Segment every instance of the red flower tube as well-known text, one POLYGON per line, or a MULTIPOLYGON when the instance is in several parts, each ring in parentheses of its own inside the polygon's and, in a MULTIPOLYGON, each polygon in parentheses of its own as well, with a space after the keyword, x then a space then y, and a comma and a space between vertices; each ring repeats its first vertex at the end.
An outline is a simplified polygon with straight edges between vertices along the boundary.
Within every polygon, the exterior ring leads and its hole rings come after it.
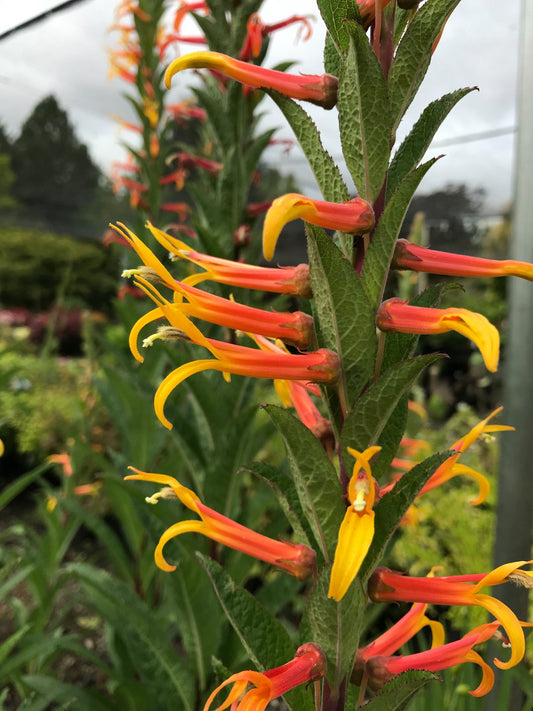
POLYGON ((406 269, 419 272, 456 276, 477 277, 517 276, 533 282, 533 264, 514 260, 496 260, 439 251, 422 247, 402 239, 397 242, 392 264, 394 269, 406 269))
POLYGON ((331 110, 336 103, 337 95, 338 79, 330 74, 316 75, 294 75, 253 65, 216 52, 200 51, 187 54, 178 58, 171 63, 165 74, 165 85, 170 88, 172 77, 177 73, 185 69, 196 68, 204 68, 217 71, 248 86, 264 89, 273 89, 291 98, 305 100, 331 110))

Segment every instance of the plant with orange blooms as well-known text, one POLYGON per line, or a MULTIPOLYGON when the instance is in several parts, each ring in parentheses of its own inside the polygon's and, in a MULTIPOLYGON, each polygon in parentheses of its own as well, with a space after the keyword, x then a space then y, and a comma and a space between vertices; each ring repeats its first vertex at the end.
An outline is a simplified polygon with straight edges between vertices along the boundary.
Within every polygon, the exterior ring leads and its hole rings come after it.
MULTIPOLYGON (((138 257, 140 264, 124 273, 148 298, 150 306, 131 323, 129 347, 136 360, 150 367, 153 352, 169 354, 159 372, 154 401, 155 415, 181 448, 180 471, 172 471, 164 459, 127 475, 133 498, 140 489, 166 522, 145 514, 159 537, 153 565, 185 587, 195 575, 211 587, 240 645, 241 657, 213 644, 214 671, 228 677, 215 688, 204 668, 199 697, 182 695, 186 708, 222 709, 262 711, 279 695, 296 711, 331 711, 367 707, 398 709, 441 670, 467 662, 482 670, 472 696, 486 695, 493 688, 493 666, 508 669, 522 663, 527 623, 489 592, 491 585, 532 585, 531 560, 456 575, 409 576, 385 567, 383 559, 398 527, 413 519, 419 498, 442 486, 453 487, 459 474, 475 479, 481 489, 470 505, 480 505, 488 495, 487 479, 461 459, 478 437, 513 428, 495 422, 499 408, 438 454, 406 435, 410 391, 426 368, 444 356, 439 353, 417 355, 418 337, 456 331, 480 351, 489 376, 499 368, 499 331, 481 314, 460 307, 439 308, 442 289, 433 286, 408 300, 389 295, 391 269, 458 275, 512 275, 531 280, 531 264, 503 263, 435 253, 397 239, 412 196, 436 159, 422 160, 445 115, 471 88, 454 92, 430 104, 394 153, 395 136, 428 68, 445 25, 460 0, 428 0, 424 3, 319 0, 318 5, 327 33, 324 71, 316 75, 262 66, 273 31, 307 20, 295 16, 270 26, 261 21, 260 2, 181 2, 160 57, 181 41, 205 44, 208 48, 180 54, 170 60, 163 79, 171 97, 196 73, 201 79, 194 92, 205 115, 203 153, 178 150, 168 160, 176 162, 178 188, 191 170, 202 172, 186 215, 196 237, 148 222, 144 231, 112 226, 138 257), (314 173, 321 195, 312 197, 290 189, 265 202, 249 206, 258 160, 272 133, 255 134, 256 108, 266 95, 283 112, 314 173), (285 530, 272 537, 269 516, 254 516, 254 494, 227 467, 229 462, 269 486, 286 520, 285 530), (327 151, 304 103, 309 102, 336 114, 345 165, 356 195, 327 151), (488 619, 453 641, 426 606, 477 607, 488 619), (396 625, 369 643, 363 638, 366 607, 386 602, 414 605, 396 625), (276 264, 276 249, 289 221, 305 229, 309 264, 283 268, 276 264), (298 601, 303 612, 289 634, 279 618, 283 608, 269 605, 268 588, 287 574, 292 578, 290 602, 298 601), (265 405, 261 425, 250 427, 258 382, 271 382, 284 407, 265 405), (425 625, 433 631, 433 648, 404 656, 397 651, 425 625), (268 419, 274 426, 286 449, 287 465, 269 463, 268 419), (505 643, 492 660, 479 647, 492 638, 505 643), (257 214, 266 211, 262 227, 263 263, 259 266, 257 214), (256 570, 264 571, 254 597, 247 591, 256 570), (201 34, 188 35, 182 23, 193 17, 201 34), (254 462, 239 459, 255 436, 254 462), (182 417, 187 402, 196 424, 182 417), (223 431, 226 449, 212 446, 223 431), (181 573, 179 562, 190 558, 194 563, 181 573)), ((138 194, 149 201, 154 178, 138 194)), ((144 22, 142 1, 134 25, 144 22)), ((185 614, 197 619, 192 599, 185 614)), ((150 105, 145 105, 146 126, 151 125, 150 105)))

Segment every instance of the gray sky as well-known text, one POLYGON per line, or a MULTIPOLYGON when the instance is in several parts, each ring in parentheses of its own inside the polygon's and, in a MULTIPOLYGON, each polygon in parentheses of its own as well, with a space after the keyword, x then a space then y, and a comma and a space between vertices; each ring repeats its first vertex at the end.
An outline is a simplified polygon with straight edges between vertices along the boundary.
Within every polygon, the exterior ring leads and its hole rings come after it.
MULTIPOLYGON (((106 48, 114 38, 105 31, 113 20, 114 0, 87 0, 0 42, 0 119, 12 137, 16 136, 23 121, 37 102, 47 94, 54 93, 63 107, 68 111, 80 139, 87 144, 95 161, 107 172, 111 161, 125 156, 119 142, 131 136, 118 134, 110 115, 130 116, 127 104, 121 94, 129 87, 119 80, 107 81, 108 66, 106 48)), ((459 87, 477 85, 480 90, 469 95, 456 107, 436 136, 435 142, 497 129, 505 129, 516 125, 516 80, 518 53, 520 0, 508 0, 503 4, 485 0, 463 0, 448 23, 420 93, 404 120, 398 137, 400 141, 428 102, 459 87)), ((463 144, 431 147, 427 155, 447 154, 428 173, 421 186, 424 193, 450 182, 465 182, 473 187, 484 187, 488 192, 487 208, 497 209, 512 196, 514 135, 510 134, 463 144)), ((298 60, 297 69, 305 73, 322 73, 323 24, 317 19, 312 41, 295 43, 296 29, 288 28, 274 35, 266 64, 272 66, 283 59, 298 60)), ((9 0, 0 0, 0 33, 57 4, 61 0, 25 0, 16 4, 9 0)), ((312 178, 295 148, 287 158, 280 149, 270 148, 265 157, 284 171, 295 173, 303 190, 315 195, 312 178)), ((324 143, 335 157, 340 157, 335 109, 329 112, 306 105, 322 132, 324 143)), ((293 14, 318 14, 314 0, 293 0, 287 12, 280 12, 280 0, 267 0, 261 15, 266 22, 273 22, 293 14)), ((172 101, 187 94, 187 87, 193 79, 184 72, 173 81, 172 101)), ((281 126, 283 120, 268 98, 269 109, 263 126, 281 126)), ((283 125, 277 135, 288 138, 292 132, 283 125)), ((192 24, 184 26, 183 32, 193 34, 197 31, 192 24)), ((192 50, 190 45, 182 45, 182 54, 192 50)))

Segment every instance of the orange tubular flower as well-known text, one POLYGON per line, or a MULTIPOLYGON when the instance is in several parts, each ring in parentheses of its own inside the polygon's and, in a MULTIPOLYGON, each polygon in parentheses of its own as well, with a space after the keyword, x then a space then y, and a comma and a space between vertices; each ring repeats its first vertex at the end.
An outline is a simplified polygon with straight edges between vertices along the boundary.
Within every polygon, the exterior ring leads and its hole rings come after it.
MULTIPOLYGON (((455 476, 464 475, 472 478, 479 484, 479 492, 477 497, 470 502, 473 505, 479 505, 485 501, 490 491, 490 486, 485 476, 473 469, 459 462, 460 455, 465 451, 482 435, 500 431, 514 431, 513 427, 509 426, 488 424, 490 420, 501 412, 503 408, 499 407, 486 418, 480 422, 467 434, 450 448, 457 453, 447 459, 444 463, 440 465, 421 490, 419 496, 438 487, 455 476)), ((379 493, 380 497, 394 488, 397 478, 394 482, 381 487, 379 493)))
POLYGON ((412 306, 397 296, 382 303, 377 314, 377 326, 383 332, 410 333, 425 335, 432 334, 439 334, 451 331, 455 331, 475 342, 483 357, 487 369, 492 372, 496 372, 499 358, 499 334, 496 328, 482 315, 462 308, 453 308, 441 309, 412 306))
POLYGON ((185 487, 173 477, 165 475, 140 471, 133 467, 129 467, 135 474, 126 476, 125 480, 137 480, 153 482, 165 486, 161 491, 147 498, 147 502, 154 504, 161 498, 178 498, 185 507, 198 514, 201 520, 182 521, 173 525, 163 533, 155 550, 154 559, 159 568, 167 572, 172 572, 177 566, 168 564, 163 555, 163 549, 166 543, 173 538, 184 533, 193 532, 202 534, 221 544, 281 568, 302 581, 310 576, 315 569, 316 554, 312 549, 304 545, 270 539, 243 526, 204 505, 195 492, 185 487))
POLYGON ((485 587, 489 587, 511 581, 530 587, 533 585, 533 573, 521 570, 522 566, 533 563, 533 561, 519 561, 500 566, 487 574, 480 574, 431 578, 419 578, 406 576, 392 571, 386 568, 376 568, 369 582, 368 593, 371 599, 376 602, 398 601, 419 602, 441 605, 477 605, 484 608, 497 619, 505 631, 511 646, 511 656, 507 663, 495 658, 494 663, 502 669, 508 669, 520 662, 525 653, 525 643, 522 625, 514 613, 501 601, 480 591, 485 587))
POLYGON ((478 653, 473 651, 472 647, 488 640, 496 634, 500 622, 496 622, 481 625, 470 632, 461 639, 420 653, 403 656, 374 656, 366 662, 366 670, 369 676, 369 682, 372 688, 377 689, 394 676, 408 670, 414 670, 439 671, 463 663, 472 662, 480 666, 483 674, 481 682, 475 690, 468 692, 476 698, 485 695, 492 689, 494 682, 494 672, 478 653))
POLYGON ((309 274, 309 265, 301 264, 294 267, 266 268, 211 256, 193 250, 185 243, 156 228, 149 221, 146 225, 156 239, 170 252, 172 257, 185 259, 207 271, 185 278, 184 283, 195 285, 205 280, 210 280, 227 285, 276 293, 290 294, 309 299, 312 295, 309 274))
MULTIPOLYGON (((139 238, 126 227, 122 226, 117 229, 136 251, 150 272, 166 286, 175 292, 174 304, 170 304, 154 287, 150 288, 150 296, 160 303, 165 303, 168 311, 176 311, 212 323, 238 330, 251 331, 266 336, 283 340, 302 348, 308 347, 314 339, 314 330, 312 317, 302 312, 273 312, 251 307, 205 292, 190 285, 175 280, 159 260, 139 238)), ((143 268, 124 271, 123 276, 138 276, 143 274, 143 268)), ((143 287, 147 282, 141 277, 137 285, 143 287)), ((146 317, 141 317, 143 328, 148 322, 146 317)), ((162 315, 151 312, 154 320, 162 315)))
POLYGON ((209 711, 217 694, 226 686, 233 684, 233 687, 223 704, 216 707, 213 711, 222 711, 231 705, 231 711, 265 711, 270 701, 284 694, 299 685, 317 681, 325 675, 326 667, 326 661, 324 653, 318 645, 308 642, 297 649, 294 659, 284 665, 261 673, 253 671, 244 671, 233 675, 215 689, 205 704, 203 711, 209 711), (255 687, 246 692, 248 685, 255 687))
POLYGON ((422 247, 402 239, 397 242, 392 264, 394 269, 407 269, 412 271, 455 276, 478 277, 517 276, 533 282, 533 264, 514 260, 495 260, 439 251, 422 247))
MULTIPOLYGON (((365 29, 368 28, 375 18, 375 10, 376 0, 357 0, 359 13, 361 18, 363 21, 365 29)), ((381 10, 389 4, 390 0, 381 0, 380 4, 381 10)))
POLYGON ((370 460, 374 454, 380 451, 381 447, 373 446, 361 453, 354 449, 348 447, 348 451, 356 460, 348 488, 348 498, 350 503, 340 528, 331 574, 328 596, 339 602, 356 576, 371 544, 374 534, 374 513, 373 509, 376 493, 376 485, 371 473, 370 460))
POLYGON ((337 96, 338 79, 330 74, 316 75, 294 75, 274 70, 268 69, 241 61, 220 53, 207 51, 198 51, 179 57, 172 62, 165 73, 165 85, 170 88, 172 77, 177 73, 185 69, 196 68, 204 68, 217 71, 248 86, 264 89, 273 89, 291 98, 305 100, 331 110, 336 103, 337 96))
POLYGON ((272 260, 280 232, 285 224, 296 219, 302 219, 312 224, 327 228, 355 234, 362 234, 371 230, 374 225, 374 213, 370 204, 361 198, 356 198, 345 203, 334 203, 312 199, 300 194, 288 193, 274 200, 266 215, 263 230, 263 250, 266 260, 272 260))

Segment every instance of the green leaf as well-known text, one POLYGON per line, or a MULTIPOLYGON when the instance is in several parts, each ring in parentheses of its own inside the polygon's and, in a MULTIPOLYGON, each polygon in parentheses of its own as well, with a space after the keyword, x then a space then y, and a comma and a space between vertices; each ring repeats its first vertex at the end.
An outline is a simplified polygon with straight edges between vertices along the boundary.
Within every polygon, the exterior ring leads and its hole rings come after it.
POLYGON ((0 511, 4 508, 17 496, 34 481, 45 471, 50 468, 50 464, 46 463, 39 466, 27 473, 19 477, 12 483, 4 488, 0 493, 0 511))
POLYGON ((325 200, 333 202, 341 202, 350 196, 339 169, 329 154, 324 148, 317 128, 313 121, 302 107, 294 101, 275 92, 269 92, 272 98, 280 108, 292 129, 310 165, 325 200))
POLYGON ((360 20, 357 1, 355 0, 318 0, 317 3, 321 14, 334 42, 337 46, 343 55, 348 45, 349 37, 345 21, 346 19, 353 20, 360 20))
POLYGON ((445 95, 427 106, 415 124, 394 155, 389 168, 387 183, 387 200, 390 197, 409 172, 415 168, 422 159, 430 145, 438 129, 453 107, 465 96, 478 87, 470 87, 458 90, 445 95))
POLYGON ((154 707, 163 710, 175 709, 177 704, 186 711, 192 711, 196 708, 194 677, 184 660, 177 655, 169 637, 170 630, 163 626, 149 606, 134 593, 130 586, 114 578, 106 572, 84 564, 71 564, 67 569, 80 581, 93 605, 122 638, 134 661, 136 670, 148 689, 154 707))
POLYGON ((359 643, 365 606, 365 596, 359 580, 357 578, 339 603, 327 597, 328 593, 331 567, 326 565, 320 572, 318 580, 311 593, 308 605, 306 622, 309 626, 312 638, 315 643, 321 646, 328 660, 328 679, 339 681, 351 670, 359 643))
POLYGON ((350 264, 321 228, 306 224, 311 282, 321 341, 320 345, 337 352, 341 358, 343 369, 343 382, 345 402, 349 409, 374 372, 376 348, 375 315, 363 288, 361 281, 350 264))
POLYGON ((362 565, 360 575, 362 579, 366 581, 381 560, 387 544, 403 517, 426 482, 442 463, 451 456, 452 452, 434 454, 415 466, 410 471, 406 472, 389 493, 385 494, 375 507, 375 534, 370 548, 362 565))
MULTIPOLYGON (((112 703, 96 690, 86 689, 76 685, 63 682, 55 678, 42 675, 27 675, 22 677, 22 681, 26 686, 45 697, 48 703, 54 702, 65 704, 64 708, 74 708, 80 711, 112 711, 116 706, 112 703)), ((33 708, 33 703, 31 707, 24 705, 24 708, 33 708)), ((57 708, 54 703, 54 708, 57 708)))
POLYGON ((404 436, 407 424, 408 412, 408 396, 404 395, 400 399, 384 427, 378 439, 377 444, 382 448, 372 467, 372 475, 379 481, 385 473, 388 473, 391 461, 395 457, 402 438, 404 436))
POLYGON ((372 445, 377 443, 379 437, 401 397, 409 391, 416 379, 425 368, 439 358, 439 353, 421 356, 396 364, 384 372, 378 380, 371 385, 357 401, 353 409, 347 416, 342 433, 342 452, 344 453, 347 447, 352 447, 361 451, 372 445))
POLYGON ((398 46, 391 68, 389 76, 389 90, 391 113, 393 120, 393 134, 415 95, 425 75, 431 59, 431 52, 432 46, 448 17, 458 4, 460 0, 428 0, 417 12, 409 25, 398 46))
POLYGON ((261 478, 269 485, 277 499, 280 506, 293 529, 298 542, 306 545, 311 546, 310 541, 312 534, 310 529, 306 522, 300 502, 294 485, 290 477, 280 468, 264 462, 252 462, 240 470, 244 472, 249 472, 261 478))
POLYGON ((394 677, 365 705, 365 711, 405 711, 409 702, 415 695, 419 691, 430 681, 436 680, 441 681, 437 675, 431 672, 411 670, 394 677))
POLYGON ((374 233, 365 257, 362 270, 362 279, 365 290, 372 303, 377 306, 381 298, 385 280, 389 269, 396 241, 404 218, 411 200, 422 178, 437 159, 433 159, 421 165, 404 179, 387 204, 374 233))
POLYGON ((345 509, 337 473, 319 441, 310 430, 286 410, 268 404, 265 409, 278 429, 284 442, 294 483, 297 491, 302 509, 324 558, 329 561, 332 557, 336 546, 339 527, 342 521, 345 509))
POLYGON ((334 76, 338 77, 340 73, 341 63, 342 57, 330 33, 328 31, 326 34, 324 49, 324 67, 326 72, 334 76))
MULTIPOLYGON (((223 609, 244 647, 251 661, 261 671, 279 666, 289 661, 294 657, 295 647, 285 629, 257 600, 253 595, 238 586, 219 564, 207 557, 197 553, 199 559, 208 574, 223 609)), ((300 687, 287 694, 287 699, 297 710, 309 711, 313 708, 310 694, 300 687)))
POLYGON ((390 115, 387 89, 382 70, 362 27, 354 22, 349 23, 350 39, 347 56, 341 67, 338 98, 339 128, 344 157, 360 196, 371 202, 376 199, 384 183, 390 154, 390 115))

